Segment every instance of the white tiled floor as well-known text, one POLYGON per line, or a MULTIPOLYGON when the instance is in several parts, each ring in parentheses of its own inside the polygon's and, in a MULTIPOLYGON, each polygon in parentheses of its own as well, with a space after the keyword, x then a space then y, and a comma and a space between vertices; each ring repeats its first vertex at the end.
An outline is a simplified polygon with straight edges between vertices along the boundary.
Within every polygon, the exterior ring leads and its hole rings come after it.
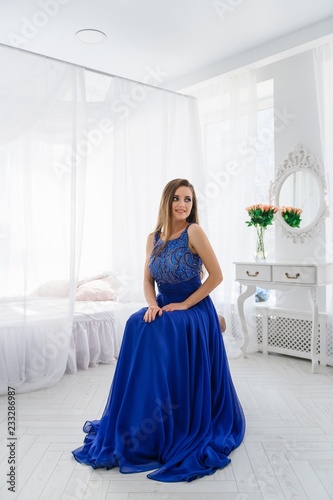
POLYGON ((333 367, 319 367, 319 373, 312 375, 309 361, 287 357, 254 353, 246 359, 240 358, 229 361, 236 387, 243 405, 247 421, 247 431, 243 444, 231 454, 231 464, 213 475, 190 483, 161 483, 147 479, 145 474, 123 475, 117 470, 95 470, 77 463, 72 457, 71 450, 79 446, 83 438, 82 425, 86 419, 99 418, 103 410, 114 371, 114 365, 104 365, 71 375, 65 375, 59 383, 48 389, 16 395, 18 437, 17 493, 7 492, 6 477, 8 470, 7 426, 6 397, 1 397, 0 486, 0 498, 26 500, 193 500, 237 500, 296 499, 326 500, 333 499, 333 367))

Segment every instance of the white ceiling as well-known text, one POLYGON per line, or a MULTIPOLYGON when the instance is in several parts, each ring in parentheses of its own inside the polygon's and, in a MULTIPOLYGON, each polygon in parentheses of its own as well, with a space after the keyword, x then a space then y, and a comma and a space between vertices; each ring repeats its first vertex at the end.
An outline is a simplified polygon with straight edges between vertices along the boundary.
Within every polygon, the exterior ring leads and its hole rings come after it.
POLYGON ((186 75, 198 73, 205 68, 239 56, 245 52, 271 43, 275 40, 288 37, 293 32, 305 29, 329 19, 333 21, 333 0, 327 0, 39 0, 0 0, 0 42, 102 71, 139 81, 146 81, 164 87, 172 87, 172 82, 181 81, 186 75), (87 45, 77 39, 74 33, 85 28, 99 29, 107 34, 107 40, 99 44, 87 45))

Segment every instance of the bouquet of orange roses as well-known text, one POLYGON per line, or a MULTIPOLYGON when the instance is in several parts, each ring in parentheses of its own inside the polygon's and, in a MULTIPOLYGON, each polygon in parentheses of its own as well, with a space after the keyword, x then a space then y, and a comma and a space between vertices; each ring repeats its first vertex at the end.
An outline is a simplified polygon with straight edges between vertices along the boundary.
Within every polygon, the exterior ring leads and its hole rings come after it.
POLYGON ((302 212, 302 209, 294 207, 287 206, 283 206, 281 207, 280 208, 280 212, 283 218, 288 225, 294 228, 299 228, 301 220, 300 216, 302 212))
POLYGON ((256 204, 246 207, 246 209, 250 217, 250 221, 246 221, 247 226, 259 226, 265 228, 269 225, 271 225, 274 217, 274 214, 278 211, 278 207, 271 205, 256 204))

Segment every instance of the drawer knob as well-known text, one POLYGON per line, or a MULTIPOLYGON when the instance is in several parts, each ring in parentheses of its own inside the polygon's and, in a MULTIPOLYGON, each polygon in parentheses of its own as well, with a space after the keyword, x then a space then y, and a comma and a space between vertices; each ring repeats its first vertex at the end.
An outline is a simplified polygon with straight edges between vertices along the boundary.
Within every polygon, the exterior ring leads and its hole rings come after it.
POLYGON ((285 275, 288 279, 296 279, 300 277, 300 275, 301 274, 297 273, 293 276, 288 274, 290 273, 286 272, 285 275))
POLYGON ((255 271, 255 272, 256 273, 252 274, 248 271, 246 271, 246 274, 250 277, 256 277, 259 273, 259 271, 255 271))

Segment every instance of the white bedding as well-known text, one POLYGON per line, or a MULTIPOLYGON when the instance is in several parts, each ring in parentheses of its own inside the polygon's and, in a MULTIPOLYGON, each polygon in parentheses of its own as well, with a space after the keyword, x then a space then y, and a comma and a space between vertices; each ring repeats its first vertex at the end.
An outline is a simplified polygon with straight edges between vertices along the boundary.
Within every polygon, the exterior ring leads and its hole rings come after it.
POLYGON ((70 317, 68 299, 54 298, 29 297, 28 299, 18 298, 4 299, 0 300, 0 394, 6 394, 8 386, 14 386, 18 392, 26 392, 52 385, 58 381, 65 372, 74 373, 79 369, 86 369, 99 363, 110 363, 118 356, 126 320, 134 312, 145 305, 141 302, 124 303, 113 301, 90 301, 76 302, 73 323, 70 317))
POLYGON ((132 303, 123 303, 111 301, 91 301, 87 302, 76 303, 70 349, 67 365, 67 372, 74 373, 78 369, 86 369, 90 366, 95 366, 99 363, 109 363, 113 360, 118 357, 119 351, 126 322, 129 316, 134 312, 145 306, 143 303, 136 302, 132 303))

